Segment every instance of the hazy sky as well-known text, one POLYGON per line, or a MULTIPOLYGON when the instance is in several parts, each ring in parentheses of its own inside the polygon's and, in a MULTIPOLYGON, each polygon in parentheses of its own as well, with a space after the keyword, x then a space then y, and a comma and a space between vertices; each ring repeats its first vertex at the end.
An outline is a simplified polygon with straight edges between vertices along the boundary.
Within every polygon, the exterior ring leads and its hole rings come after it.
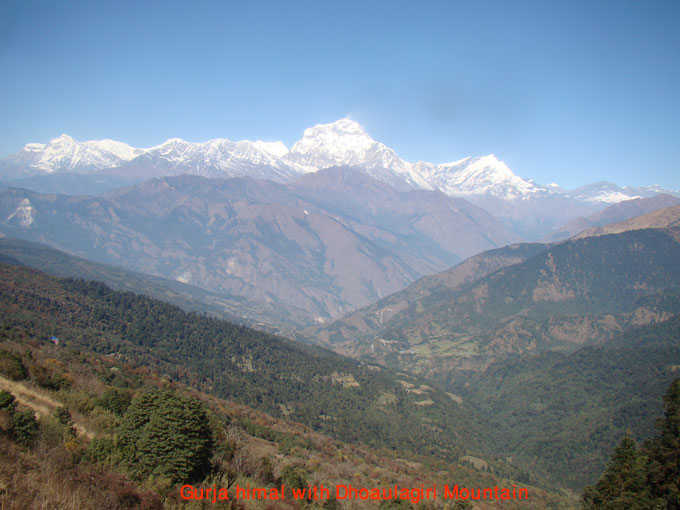
POLYGON ((16 151, 29 141, 44 142, 65 132, 79 140, 112 138, 137 146, 153 146, 173 136, 199 142, 212 138, 280 140, 289 146, 301 137, 304 128, 348 116, 360 122, 373 138, 393 148, 406 160, 451 161, 470 155, 496 154, 518 174, 544 184, 553 181, 570 188, 602 179, 633 185, 656 184, 680 190, 680 1, 484 1, 252 1, 63 1, 1 0, 0 5, 0 157, 16 151))

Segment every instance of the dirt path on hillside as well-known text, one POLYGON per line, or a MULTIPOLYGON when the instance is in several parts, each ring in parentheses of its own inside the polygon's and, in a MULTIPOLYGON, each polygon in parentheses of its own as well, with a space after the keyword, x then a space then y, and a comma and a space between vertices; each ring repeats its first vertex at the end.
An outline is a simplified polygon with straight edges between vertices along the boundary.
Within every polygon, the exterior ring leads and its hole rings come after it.
MULTIPOLYGON (((4 390, 12 394, 19 404, 32 408, 40 418, 50 415, 59 407, 64 407, 61 403, 56 401, 46 393, 36 388, 30 387, 20 382, 10 380, 0 375, 0 390, 4 390)), ((81 424, 74 422, 74 426, 79 433, 85 435, 91 439, 96 435, 88 430, 81 424)))

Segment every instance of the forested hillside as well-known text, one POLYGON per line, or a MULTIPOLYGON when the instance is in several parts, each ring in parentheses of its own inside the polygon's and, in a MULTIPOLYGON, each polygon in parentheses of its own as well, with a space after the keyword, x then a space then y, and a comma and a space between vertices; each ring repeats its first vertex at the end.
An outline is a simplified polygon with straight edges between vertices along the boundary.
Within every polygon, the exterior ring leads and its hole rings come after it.
POLYGON ((204 289, 177 281, 132 271, 120 267, 94 262, 41 244, 14 238, 0 238, 0 262, 31 267, 58 277, 69 277, 103 282, 114 290, 129 291, 150 296, 178 306, 184 310, 203 313, 232 322, 244 323, 268 331, 290 330, 303 324, 296 321, 294 315, 282 305, 276 307, 259 302, 255 304, 244 298, 231 295, 213 293, 204 289))
POLYGON ((407 375, 396 376, 377 367, 360 363, 319 348, 304 345, 215 319, 184 312, 179 308, 147 297, 114 291, 100 283, 69 279, 59 280, 26 268, 0 265, 0 318, 6 326, 27 328, 37 338, 56 336, 65 344, 126 360, 136 366, 150 368, 214 393, 305 424, 344 440, 432 454, 452 461, 467 453, 481 450, 480 435, 468 413, 448 396, 407 375))
MULTIPOLYGON (((26 328, 1 326, 0 331, 0 456, 0 507, 10 510, 34 510, 41 507, 68 510, 181 510, 218 509, 261 510, 264 504, 294 509, 327 510, 375 508, 372 503, 361 501, 344 502, 335 498, 335 485, 353 485, 359 487, 418 487, 422 484, 449 484, 453 481, 467 487, 508 486, 517 483, 481 469, 446 462, 426 456, 344 443, 297 423, 276 418, 242 405, 197 391, 147 367, 134 366, 119 358, 90 352, 64 342, 32 336, 26 328), (278 491, 284 485, 286 501, 235 500, 237 486, 278 491), (217 488, 223 496, 227 489, 231 500, 184 501, 181 486, 188 483, 198 491, 217 488), (328 498, 295 500, 291 489, 304 490, 309 484, 322 485, 334 491, 328 498)), ((522 484, 529 490, 531 500, 504 502, 509 510, 575 509, 575 499, 522 484)), ((483 501, 479 510, 491 510, 495 502, 483 501)), ((398 508, 416 508, 408 501, 397 501, 398 508)), ((468 508, 463 500, 453 508, 468 508)))
MULTIPOLYGON (((528 465, 558 483, 564 483, 576 489, 594 481, 617 443, 628 429, 638 441, 653 435, 655 418, 662 413, 661 397, 672 379, 680 375, 680 315, 658 324, 630 328, 616 337, 607 346, 587 347, 570 354, 550 352, 491 365, 486 372, 475 376, 461 384, 459 390, 468 404, 476 406, 493 435, 493 441, 500 453, 510 456, 519 464, 528 465)), ((677 294, 666 299, 679 299, 677 294)))
POLYGON ((70 279, 60 280, 27 268, 0 264, 0 318, 6 327, 19 328, 44 341, 56 336, 62 346, 96 353, 129 365, 139 371, 152 371, 223 397, 231 398, 285 419, 300 422, 329 435, 346 441, 434 456, 447 461, 467 460, 492 472, 547 487, 565 486, 578 490, 595 480, 619 438, 629 428, 639 440, 650 435, 654 417, 660 413, 659 395, 680 365, 680 321, 677 317, 680 296, 670 291, 637 299, 634 304, 643 325, 634 326, 631 318, 625 332, 613 335, 606 344, 586 346, 573 352, 547 352, 496 361, 486 371, 448 380, 449 394, 411 375, 396 374, 372 364, 360 363, 314 346, 305 345, 198 314, 185 312, 175 306, 128 292, 113 291, 101 283, 70 279))
POLYGON ((645 306, 644 298, 664 291, 680 289, 680 229, 645 229, 610 235, 573 240, 533 251, 526 259, 459 286, 442 285, 417 297, 408 289, 390 297, 385 307, 379 327, 361 331, 362 324, 349 318, 314 332, 321 340, 341 352, 415 374, 422 374, 447 384, 460 373, 483 370, 492 362, 516 355, 551 350, 572 351, 582 346, 606 342, 626 327, 654 322, 678 312, 676 303, 659 301, 652 310, 645 306))
POLYGON ((582 494, 583 510, 592 510, 608 509, 617 510, 677 510, 680 506, 680 378, 676 378, 669 386, 663 398, 664 414, 656 423, 656 434, 647 438, 640 448, 627 432, 612 454, 607 467, 597 483, 586 488, 582 494))

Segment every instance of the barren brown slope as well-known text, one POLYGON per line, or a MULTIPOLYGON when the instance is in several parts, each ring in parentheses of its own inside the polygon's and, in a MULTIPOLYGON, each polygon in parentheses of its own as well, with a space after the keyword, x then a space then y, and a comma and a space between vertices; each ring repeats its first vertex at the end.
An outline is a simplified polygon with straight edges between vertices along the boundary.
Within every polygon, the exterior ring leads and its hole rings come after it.
POLYGON ((668 207, 674 206, 680 204, 680 199, 674 196, 667 194, 660 194, 653 197, 628 200, 611 205, 600 211, 587 217, 579 217, 573 220, 551 233, 542 240, 546 242, 554 242, 568 239, 588 229, 599 227, 614 223, 622 222, 632 218, 650 213, 668 207))
POLYGON ((35 241, 93 260, 185 283, 221 294, 229 294, 289 311, 297 307, 300 320, 308 324, 336 318, 401 289, 422 276, 440 271, 475 253, 520 240, 497 219, 468 202, 431 191, 398 191, 352 168, 326 169, 289 185, 247 178, 211 179, 187 175, 154 180, 98 197, 48 195, 13 188, 0 194, 0 232, 15 238, 35 241))
POLYGON ((651 228, 671 228, 680 226, 680 205, 668 207, 623 221, 599 227, 595 227, 585 230, 572 239, 578 239, 609 234, 616 234, 628 231, 651 228))

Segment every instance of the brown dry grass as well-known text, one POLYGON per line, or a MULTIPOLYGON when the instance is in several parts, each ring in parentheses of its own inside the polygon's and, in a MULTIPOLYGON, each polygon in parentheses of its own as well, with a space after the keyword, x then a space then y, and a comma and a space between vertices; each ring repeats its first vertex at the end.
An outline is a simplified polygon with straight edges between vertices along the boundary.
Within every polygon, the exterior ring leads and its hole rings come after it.
MULTIPOLYGON (((58 407, 62 407, 63 404, 55 400, 50 393, 46 391, 25 383, 10 380, 0 375, 0 390, 4 390, 12 394, 19 403, 34 410, 40 418, 51 415, 58 407)), ((85 435, 91 440, 96 435, 81 422, 77 421, 77 414, 74 418, 74 426, 79 433, 85 435)))
POLYGON ((8 379, 0 375, 0 389, 11 393, 19 403, 25 406, 30 407, 41 417, 51 414, 56 408, 62 406, 45 392, 28 386, 26 384, 8 379))
POLYGON ((24 450, 3 437, 0 437, 0 455, 4 461, 0 465, 0 510, 7 510, 162 510, 162 505, 159 498, 150 492, 137 490, 134 484, 119 474, 83 470, 74 465, 67 451, 62 448, 44 449, 38 447, 32 452, 24 450))

